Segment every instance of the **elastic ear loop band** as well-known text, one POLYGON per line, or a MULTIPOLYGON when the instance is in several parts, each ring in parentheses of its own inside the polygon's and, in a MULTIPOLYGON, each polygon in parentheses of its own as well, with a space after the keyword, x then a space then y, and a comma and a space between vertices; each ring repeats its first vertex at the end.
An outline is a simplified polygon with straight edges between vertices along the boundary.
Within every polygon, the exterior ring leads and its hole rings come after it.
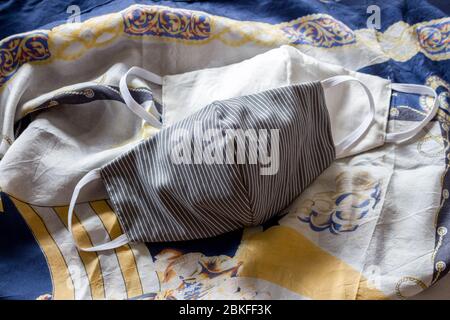
POLYGON ((432 96, 434 99, 434 103, 432 108, 429 114, 422 120, 418 126, 411 129, 396 133, 386 133, 386 142, 398 143, 402 143, 407 141, 416 136, 435 116, 438 110, 439 106, 439 102, 437 94, 435 90, 428 86, 423 85, 409 84, 393 83, 391 85, 391 89, 400 92, 432 96))
MULTIPOLYGON (((137 76, 158 85, 162 85, 162 77, 144 69, 135 66, 131 68, 121 77, 119 85, 120 92, 128 108, 134 113, 138 116, 143 119, 152 126, 157 128, 161 128, 162 124, 160 122, 155 116, 148 112, 139 104, 135 100, 131 95, 128 86, 127 81, 129 76, 137 76)), ((153 110, 157 112, 153 100, 152 102, 151 111, 153 110)))
POLYGON ((339 76, 335 76, 321 81, 322 85, 325 90, 327 89, 348 81, 354 81, 360 84, 364 90, 368 98, 369 104, 369 113, 365 117, 361 124, 351 133, 339 142, 335 146, 336 157, 340 157, 344 155, 354 144, 360 141, 362 137, 366 134, 369 129, 374 122, 375 118, 375 106, 373 97, 371 91, 361 81, 356 78, 350 76, 343 75, 339 76))
POLYGON ((70 203, 68 213, 68 228, 74 242, 74 243, 80 250, 89 252, 109 250, 117 248, 128 243, 129 241, 126 235, 123 234, 111 241, 100 245, 88 248, 84 248, 80 246, 77 242, 73 233, 72 227, 73 213, 76 201, 82 188, 94 180, 101 179, 100 173, 100 169, 94 169, 86 174, 77 184, 74 190, 70 203))

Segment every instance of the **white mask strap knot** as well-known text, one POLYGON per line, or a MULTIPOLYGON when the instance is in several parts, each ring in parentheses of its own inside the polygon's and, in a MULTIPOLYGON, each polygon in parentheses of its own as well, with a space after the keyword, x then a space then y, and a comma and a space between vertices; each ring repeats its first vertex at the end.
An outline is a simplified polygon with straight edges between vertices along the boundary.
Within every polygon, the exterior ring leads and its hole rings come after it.
POLYGON ((360 84, 364 90, 368 98, 369 106, 369 111, 364 118, 361 124, 352 132, 338 143, 335 146, 336 158, 344 156, 347 151, 355 144, 360 141, 370 128, 375 121, 375 105, 373 97, 371 92, 366 85, 356 78, 350 76, 342 75, 340 76, 335 76, 321 81, 322 86, 326 90, 347 81, 354 81, 360 84))
POLYGON ((73 214, 76 201, 82 188, 88 184, 93 181, 101 178, 100 173, 100 169, 94 169, 86 174, 77 184, 74 190, 70 203, 68 213, 68 228, 71 235, 75 244, 80 250, 89 252, 109 250, 117 248, 128 243, 129 241, 126 235, 123 234, 113 240, 106 243, 88 248, 84 248, 80 246, 77 242, 73 233, 72 226, 73 214))
POLYGON ((393 133, 388 133, 386 136, 386 142, 401 143, 405 142, 416 136, 435 116, 438 110, 439 106, 439 102, 437 94, 435 90, 428 86, 422 85, 413 84, 409 84, 393 83, 391 85, 391 89, 401 92, 408 93, 433 96, 434 100, 434 103, 432 108, 428 115, 415 127, 401 132, 393 133))
MULTIPOLYGON (((120 92, 128 108, 134 113, 138 116, 146 121, 150 125, 157 128, 161 128, 161 124, 159 120, 151 113, 146 111, 143 106, 136 102, 134 98, 132 97, 128 88, 128 76, 137 76, 143 79, 158 85, 162 85, 162 77, 158 75, 136 66, 131 68, 121 77, 119 85, 120 92)), ((154 102, 152 100, 151 111, 158 113, 155 106, 154 102)))

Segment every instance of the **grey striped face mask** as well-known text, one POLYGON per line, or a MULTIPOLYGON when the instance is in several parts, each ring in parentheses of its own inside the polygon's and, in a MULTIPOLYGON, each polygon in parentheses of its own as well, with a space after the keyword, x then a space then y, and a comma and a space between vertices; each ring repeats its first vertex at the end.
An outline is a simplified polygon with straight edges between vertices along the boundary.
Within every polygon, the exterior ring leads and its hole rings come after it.
POLYGON ((109 242, 92 248, 79 248, 86 251, 96 251, 112 249, 130 242, 155 242, 188 240, 211 237, 238 229, 261 224, 283 211, 309 184, 329 166, 334 159, 360 140, 373 122, 374 102, 371 93, 363 83, 349 76, 337 76, 323 81, 305 83, 278 88, 251 95, 215 102, 170 127, 163 129, 152 138, 141 142, 129 151, 102 167, 90 172, 80 180, 76 187, 69 206, 68 225, 72 233, 72 218, 76 201, 83 186, 97 179, 103 180, 124 234, 109 242), (367 95, 370 114, 352 133, 337 144, 333 140, 330 127, 330 121, 323 90, 347 81, 355 81, 361 85, 367 95))

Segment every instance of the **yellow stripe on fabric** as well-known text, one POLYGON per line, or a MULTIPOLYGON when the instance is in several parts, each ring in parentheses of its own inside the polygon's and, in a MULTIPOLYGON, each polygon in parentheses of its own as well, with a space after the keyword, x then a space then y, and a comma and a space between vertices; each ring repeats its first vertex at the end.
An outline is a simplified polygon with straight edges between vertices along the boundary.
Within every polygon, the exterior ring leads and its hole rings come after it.
MULTIPOLYGON (((98 255, 96 252, 86 252, 79 250, 79 254, 87 273, 93 299, 105 299, 105 293, 103 277, 98 255)), ((74 215, 73 233, 79 244, 83 247, 92 247, 93 245, 86 230, 80 222, 78 218, 74 215)), ((63 207, 53 207, 67 229, 68 209, 68 205, 63 207)))
POLYGON ((362 277, 361 273, 340 259, 328 253, 302 235, 291 228, 283 226, 274 226, 265 231, 246 235, 245 233, 235 258, 243 263, 238 275, 244 277, 263 279, 279 285, 303 296, 315 299, 386 299, 385 295, 377 289, 369 288, 367 280, 362 277))
MULTIPOLYGON (((137 296, 142 295, 143 291, 134 253, 129 245, 126 245, 115 249, 119 262, 120 267, 123 275, 127 291, 127 296, 130 298, 137 296)), ((90 202, 92 208, 102 221, 111 239, 113 239, 119 236, 123 233, 116 215, 105 200, 90 202)))
MULTIPOLYGON (((0 193, 0 213, 3 213, 4 211, 4 209, 2 197, 0 193)), ((0 191, 1 193, 1 189, 0 191)))
POLYGON ((52 298, 56 300, 65 300, 74 299, 75 295, 75 291, 71 278, 67 265, 58 247, 41 219, 29 205, 14 198, 9 195, 15 206, 27 223, 45 256, 47 261, 51 276, 53 288, 52 298))

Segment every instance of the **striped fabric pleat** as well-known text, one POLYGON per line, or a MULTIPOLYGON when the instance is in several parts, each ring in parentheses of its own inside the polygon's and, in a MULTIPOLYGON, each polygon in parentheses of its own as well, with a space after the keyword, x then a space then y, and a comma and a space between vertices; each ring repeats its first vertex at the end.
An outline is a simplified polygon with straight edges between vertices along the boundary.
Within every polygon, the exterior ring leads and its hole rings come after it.
POLYGON ((187 118, 161 131, 151 139, 144 141, 126 153, 101 168, 101 174, 120 222, 131 242, 154 242, 187 240, 211 237, 244 227, 261 224, 285 209, 310 183, 328 167, 336 157, 322 85, 318 81, 278 88, 255 94, 213 103, 187 118), (267 136, 267 149, 250 148, 248 139, 245 150, 245 163, 239 162, 238 144, 230 132, 256 132, 256 139, 267 136), (223 161, 201 161, 206 149, 222 153, 223 161), (269 167, 278 161, 278 170, 272 174, 262 174, 260 169, 269 167), (172 158, 174 150, 180 150, 177 154, 191 160, 176 164, 172 158), (260 163, 261 153, 272 154, 271 163, 260 163), (205 140, 211 130, 222 133, 205 140), (225 157, 229 146, 234 152, 230 158, 225 157), (257 159, 256 163, 248 159, 257 159))

